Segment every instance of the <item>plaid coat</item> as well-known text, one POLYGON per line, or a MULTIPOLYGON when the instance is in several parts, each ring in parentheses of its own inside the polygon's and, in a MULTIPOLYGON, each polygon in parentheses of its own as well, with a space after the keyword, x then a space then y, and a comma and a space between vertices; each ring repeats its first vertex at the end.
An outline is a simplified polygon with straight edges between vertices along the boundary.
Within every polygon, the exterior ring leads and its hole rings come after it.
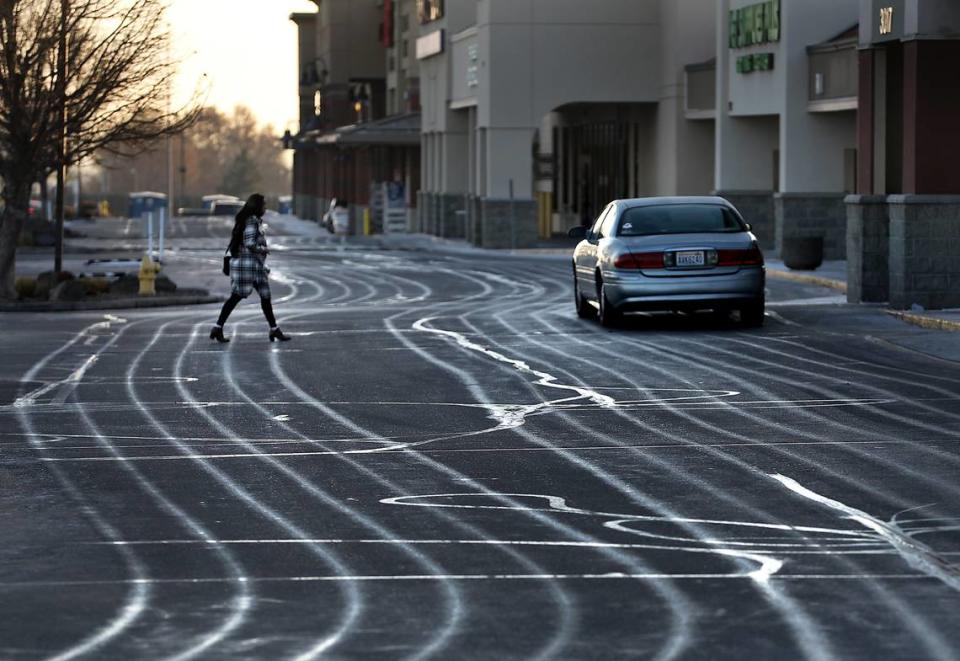
POLYGON ((269 270, 265 265, 267 247, 266 238, 261 227, 262 219, 252 216, 247 219, 239 255, 231 259, 230 266, 231 288, 233 293, 246 299, 255 288, 262 299, 270 299, 271 295, 268 279, 269 270))

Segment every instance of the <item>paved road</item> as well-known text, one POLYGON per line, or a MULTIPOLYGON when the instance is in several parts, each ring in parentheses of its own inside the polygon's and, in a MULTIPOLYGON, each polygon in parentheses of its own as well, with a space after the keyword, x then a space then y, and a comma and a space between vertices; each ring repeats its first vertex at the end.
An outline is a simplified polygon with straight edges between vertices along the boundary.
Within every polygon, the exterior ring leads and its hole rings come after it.
MULTIPOLYGON (((272 236, 275 308, 293 343, 270 346, 257 305, 241 305, 227 329, 234 341, 221 347, 206 339, 214 308, 2 316, 0 371, 0 658, 595 658, 957 658, 960 653, 960 479, 960 372, 956 364, 896 346, 931 347, 944 336, 886 319, 875 310, 834 305, 825 290, 771 281, 771 317, 763 329, 749 332, 710 317, 638 317, 613 333, 574 317, 565 258, 491 255, 475 252, 391 251, 334 242, 321 236, 272 236)), ((177 239, 181 258, 215 265, 219 256, 194 239, 177 239)))

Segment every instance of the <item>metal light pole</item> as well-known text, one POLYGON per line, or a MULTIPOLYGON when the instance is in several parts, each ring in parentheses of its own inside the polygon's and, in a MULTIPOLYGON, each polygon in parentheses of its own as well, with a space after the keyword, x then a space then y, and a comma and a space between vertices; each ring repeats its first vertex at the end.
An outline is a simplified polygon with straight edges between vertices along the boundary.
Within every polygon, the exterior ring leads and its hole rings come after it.
POLYGON ((64 197, 65 175, 66 145, 66 59, 67 37, 66 31, 69 6, 69 0, 61 0, 61 15, 59 41, 57 60, 58 127, 57 142, 57 187, 55 205, 56 226, 55 233, 55 258, 54 271, 55 277, 62 271, 63 253, 64 197))
MULTIPOLYGON (((168 132, 166 137, 167 157, 167 201, 166 212, 161 207, 160 214, 159 260, 162 264, 164 258, 164 245, 165 219, 172 226, 175 200, 174 199, 174 146, 172 137, 168 132)), ((166 99, 168 119, 172 110, 172 83, 168 81, 166 87, 166 99)), ((169 62, 171 58, 171 42, 170 25, 167 23, 166 46, 166 57, 169 62)))
POLYGON ((187 172, 186 163, 185 136, 185 131, 180 134, 180 152, 179 157, 180 163, 179 167, 180 181, 180 189, 179 194, 180 198, 180 202, 179 206, 188 206, 186 199, 186 185, 185 181, 187 172))

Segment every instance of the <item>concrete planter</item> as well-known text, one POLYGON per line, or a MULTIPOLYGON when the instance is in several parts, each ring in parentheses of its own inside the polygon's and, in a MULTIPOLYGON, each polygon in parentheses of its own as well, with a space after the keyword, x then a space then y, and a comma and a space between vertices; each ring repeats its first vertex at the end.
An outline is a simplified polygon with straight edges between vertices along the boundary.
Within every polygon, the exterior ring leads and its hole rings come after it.
POLYGON ((791 269, 798 270, 813 270, 819 267, 823 261, 823 237, 784 237, 780 256, 786 266, 791 269))

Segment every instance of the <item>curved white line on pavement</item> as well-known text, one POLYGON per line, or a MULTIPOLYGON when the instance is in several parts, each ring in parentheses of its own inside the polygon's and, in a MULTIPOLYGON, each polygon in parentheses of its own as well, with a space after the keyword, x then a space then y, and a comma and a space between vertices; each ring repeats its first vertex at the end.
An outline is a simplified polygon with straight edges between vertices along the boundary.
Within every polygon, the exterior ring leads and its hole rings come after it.
MULTIPOLYGON (((717 363, 730 368, 727 372, 729 376, 731 370, 744 370, 752 374, 758 373, 749 363, 758 363, 768 369, 763 374, 764 378, 792 387, 800 387, 828 397, 844 397, 842 393, 818 385, 808 378, 802 384, 777 374, 787 371, 798 373, 806 377, 808 373, 788 365, 782 360, 775 362, 742 352, 738 354, 712 344, 709 357, 703 356, 701 362, 717 363), (732 357, 730 361, 723 359, 724 354, 732 357)), ((888 467, 918 480, 922 483, 932 483, 949 493, 960 496, 960 487, 954 482, 946 481, 903 464, 852 446, 842 446, 844 451, 855 454, 862 459, 888 467)), ((904 416, 871 406, 870 411, 882 417, 949 436, 957 436, 956 432, 938 426, 915 422, 904 416)), ((862 428, 835 420, 829 420, 806 409, 798 409, 799 414, 820 424, 824 423, 852 434, 862 433, 862 428)), ((932 455, 942 460, 956 461, 955 455, 916 443, 915 448, 918 452, 932 455)), ((821 370, 817 372, 818 378, 835 381, 840 381, 821 370)), ((862 383, 862 386, 888 396, 894 394, 862 383)), ((799 430, 798 434, 808 437, 821 438, 815 433, 799 430)), ((895 506, 900 506, 902 502, 890 500, 886 493, 879 494, 895 506)), ((702 342, 686 340, 694 345, 706 349, 707 345, 702 342)), ((877 433, 883 438, 894 438, 887 433, 877 433)), ((735 339, 729 340, 735 343, 743 343, 735 339)), ((849 475, 843 480, 850 481, 849 475)), ((675 353, 665 349, 669 353, 675 353)))
MULTIPOLYGON (((608 408, 614 406, 616 402, 612 397, 603 394, 592 389, 560 383, 556 377, 546 372, 533 369, 524 361, 508 357, 502 353, 494 351, 468 339, 464 334, 453 331, 435 328, 428 325, 435 318, 428 317, 417 320, 412 326, 413 329, 451 339, 459 346, 468 350, 485 355, 497 361, 511 366, 519 372, 537 377, 536 384, 549 388, 559 389, 575 393, 581 398, 588 399, 601 407, 608 408)), ((512 417, 506 424, 511 427, 518 426, 527 413, 521 411, 518 423, 512 417)), ((544 404, 539 404, 528 407, 531 411, 540 409, 544 404)))
POLYGON ((472 499, 480 497, 488 497, 488 494, 468 492, 454 492, 452 493, 424 494, 413 496, 390 497, 379 500, 385 504, 405 506, 463 509, 480 509, 530 511, 549 511, 604 518, 665 523, 687 523, 740 528, 751 528, 789 532, 799 532, 832 535, 863 541, 876 540, 875 536, 856 530, 813 526, 730 520, 681 517, 670 517, 618 512, 608 512, 579 508, 568 505, 565 497, 547 494, 525 493, 497 493, 498 496, 508 497, 512 500, 523 499, 540 500, 545 501, 547 507, 537 508, 518 504, 510 505, 468 504, 461 502, 416 502, 443 498, 472 499))
MULTIPOLYGON (((672 659, 679 655, 690 643, 690 632, 691 609, 686 597, 666 580, 664 583, 654 582, 653 587, 671 611, 673 620, 664 646, 658 651, 657 658, 672 659)), ((399 333, 392 317, 385 320, 387 327, 397 340, 427 362, 451 373, 461 381, 479 402, 489 403, 484 390, 468 372, 446 361, 441 360, 428 351, 415 344, 403 334, 399 333)), ((578 539, 592 539, 589 535, 555 522, 551 518, 531 512, 531 516, 544 523, 578 539)), ((613 555, 617 561, 630 566, 644 566, 634 558, 625 557, 607 550, 606 555, 613 555)), ((535 443, 542 444, 539 438, 531 434, 526 434, 523 428, 517 427, 513 431, 535 443)), ((493 492, 472 480, 464 480, 474 489, 488 493, 493 492)), ((512 364, 516 370, 528 366, 512 364)), ((600 394, 600 401, 607 401, 607 397, 600 394)), ((545 382, 550 383, 550 375, 545 375, 545 382)), ((480 310, 499 304, 495 302, 480 310)), ((589 397, 595 393, 581 393, 589 397)), ((468 350, 475 351, 472 346, 468 350)), ((510 359, 503 357, 509 363, 510 359)))
MULTIPOLYGON (((233 495, 266 520, 271 522, 295 537, 306 539, 310 536, 298 526, 290 521, 280 513, 263 503, 248 491, 239 485, 223 471, 204 459, 197 458, 195 463, 225 487, 233 495)), ((346 607, 340 622, 332 632, 326 635, 310 650, 311 658, 324 652, 336 645, 359 617, 363 609, 362 597, 354 584, 346 581, 346 607)), ((317 545, 309 545, 309 551, 333 568, 338 574, 347 575, 346 566, 339 558, 317 545)), ((174 361, 173 374, 179 377, 183 372, 183 362, 186 355, 195 342, 198 335, 199 324, 194 326, 188 342, 183 345, 174 361)), ((167 436, 178 449, 185 454, 190 454, 193 449, 169 433, 164 425, 147 413, 155 427, 167 436)), ((195 409, 229 439, 230 434, 228 430, 205 410, 195 409)), ((176 386, 188 407, 193 398, 183 382, 177 381, 176 386)), ((161 327, 160 336, 166 328, 171 321, 161 327)))
MULTIPOLYGON (((259 459, 293 480, 299 487, 318 500, 350 516, 352 520, 367 527, 375 532, 389 536, 391 532, 371 519, 359 513, 352 508, 332 496, 295 470, 260 451, 258 447, 241 439, 234 439, 238 444, 247 449, 251 456, 259 459)), ((225 380, 238 395, 248 404, 268 418, 273 419, 272 415, 258 402, 251 397, 237 382, 233 376, 232 361, 232 352, 226 351, 221 366, 221 370, 225 380)), ((323 640, 295 658, 303 661, 317 656, 328 650, 332 646, 328 640, 323 640)), ((204 417, 227 437, 232 437, 231 431, 222 423, 206 411, 199 410, 204 417)), ((411 548, 408 553, 428 570, 437 566, 411 548)), ((458 616, 461 610, 458 594, 454 599, 453 613, 458 616)), ((291 434, 298 433, 284 421, 276 421, 291 434)), ((193 398, 191 393, 182 392, 189 401, 193 398)), ((271 352, 271 360, 278 354, 271 352)), ((446 636, 442 637, 445 644, 446 636)))
MULTIPOLYGON (((556 655, 576 631, 572 621, 571 600, 564 591, 551 584, 550 588, 560 607, 560 625, 556 634, 545 647, 534 658, 550 658, 556 655)), ((305 392, 285 374, 274 353, 271 357, 275 373, 291 391, 298 393, 299 397, 346 428, 367 438, 375 435, 305 392)), ((448 307, 452 304, 462 304, 492 293, 492 288, 487 284, 460 272, 450 271, 449 275, 466 279, 480 285, 482 291, 452 303, 435 303, 431 308, 448 307)), ((405 451, 427 467, 441 470, 444 474, 452 474, 462 481, 469 481, 465 476, 410 449, 405 451)), ((445 517, 449 522, 476 535, 486 538, 485 532, 476 527, 454 518, 445 517)), ((505 549, 508 555, 529 569, 540 569, 537 565, 523 555, 509 549, 505 549)), ((373 477, 388 486, 391 490, 403 492, 403 490, 389 482, 374 471, 373 477)), ((365 472, 372 472, 365 465, 350 462, 365 472)))
MULTIPOLYGON (((92 634, 70 647, 50 657, 50 661, 68 661, 98 650, 128 629, 146 610, 152 590, 152 581, 144 564, 135 553, 120 551, 129 573, 134 576, 132 588, 118 614, 92 634)), ((59 467, 51 466, 52 471, 71 498, 81 504, 81 510, 102 536, 111 541, 123 541, 118 531, 106 521, 96 509, 90 505, 85 495, 59 467)), ((59 348, 48 354, 29 369, 20 380, 21 386, 36 379, 37 375, 54 359, 83 338, 92 337, 91 332, 96 329, 109 329, 113 323, 126 323, 114 316, 104 322, 95 323, 81 330, 59 348)), ((28 435, 29 442, 42 453, 43 445, 36 442, 28 405, 21 406, 20 421, 28 435)), ((99 355, 116 341, 115 336, 94 354, 99 355)), ((87 364, 93 364, 88 358, 87 364)))
MULTIPOLYGON (((698 354, 696 361, 684 354, 650 340, 642 341, 615 334, 608 336, 614 344, 625 346, 628 350, 615 353, 602 347, 595 347, 595 351, 644 368, 691 385, 689 380, 678 377, 676 371, 666 369, 664 363, 667 358, 725 379, 730 379, 734 369, 741 367, 740 363, 713 360, 713 347, 698 354), (642 361, 635 354, 639 347, 651 354, 651 360, 642 361), (713 367, 708 362, 718 362, 722 367, 713 367)), ((950 659, 949 644, 919 616, 883 585, 875 581, 869 581, 868 586, 884 604, 898 615, 912 631, 917 641, 938 659, 950 659)), ((848 474, 842 474, 827 465, 818 463, 794 452, 785 444, 771 445, 770 450, 793 461, 801 462, 844 483, 881 498, 888 499, 901 506, 900 502, 876 491, 848 474)), ((743 441, 755 441, 753 437, 731 429, 710 424, 677 409, 677 415, 713 433, 743 441)), ((730 407, 735 414, 782 434, 785 426, 783 421, 774 422, 742 408, 730 407)), ((755 466, 722 452, 720 448, 704 448, 722 459, 753 474, 759 473, 755 466)), ((760 374, 752 370, 747 371, 754 377, 749 384, 743 382, 745 391, 755 391, 763 397, 774 397, 771 393, 759 385, 760 374)), ((822 435, 797 428, 793 433, 812 442, 820 442, 825 439, 822 435)), ((859 567, 848 558, 838 556, 838 560, 844 564, 859 567)), ((822 418, 815 418, 820 425, 834 423, 822 418)), ((581 343, 580 337, 571 336, 574 341, 581 343)), ((771 374, 764 372, 762 378, 769 378, 771 374)))
MULTIPOLYGON (((884 397, 896 398, 898 393, 872 384, 878 379, 911 385, 945 397, 953 403, 960 403, 960 397, 957 393, 932 384, 927 381, 919 381, 902 377, 890 377, 868 370, 855 368, 839 364, 836 359, 847 360, 841 355, 799 345, 801 349, 833 358, 835 362, 829 363, 778 350, 761 343, 756 343, 755 348, 774 355, 814 366, 818 371, 820 377, 839 384, 847 384, 844 380, 830 375, 827 370, 835 370, 864 376, 868 379, 857 384, 861 387, 884 397)), ((874 409, 875 413, 892 420, 896 420, 906 425, 960 438, 960 433, 940 425, 932 425, 913 418, 881 409, 874 409)), ((955 413, 926 404, 923 400, 911 398, 911 405, 939 416, 960 420, 960 416, 955 413)), ((960 459, 954 454, 940 451, 935 448, 929 448, 923 444, 916 444, 916 450, 929 453, 941 460, 960 464, 960 459)), ((801 370, 783 363, 785 368, 795 372, 801 370)), ((743 344, 742 340, 732 338, 731 342, 743 344)), ((787 345, 798 346, 795 342, 783 341, 787 345)), ((780 342, 779 338, 770 338, 770 342, 780 342)), ((832 389, 823 391, 833 393, 832 389)))
MULTIPOLYGON (((796 640, 808 658, 828 658, 831 654, 828 640, 821 633, 813 621, 796 602, 772 587, 767 581, 758 581, 756 586, 790 626, 796 640)), ((630 486, 611 476, 605 478, 606 472, 599 468, 594 469, 591 464, 583 462, 589 470, 635 501, 647 507, 651 507, 651 499, 630 486)), ((687 479, 691 479, 684 471, 678 471, 671 463, 642 455, 641 460, 654 463, 657 467, 687 479)), ((742 506, 741 502, 716 489, 700 480, 693 480, 695 485, 721 500, 733 500, 737 506, 742 506)), ((568 422, 585 433, 592 433, 598 438, 606 438, 611 444, 620 445, 615 439, 591 429, 561 413, 568 422)), ((753 576, 764 577, 768 568, 780 569, 781 561, 768 557, 762 557, 760 573, 750 572, 753 576)), ((759 556, 728 548, 721 555, 755 562, 759 556)), ((503 316, 511 314, 513 307, 494 314, 494 319, 512 332, 520 334, 515 327, 503 320, 503 316)), ((693 535, 702 536, 701 525, 690 522, 684 522, 679 525, 686 526, 693 535)), ((624 411, 614 410, 615 414, 631 420, 624 411)), ((531 316, 535 313, 526 305, 524 312, 531 316)), ((663 512, 667 511, 660 503, 652 503, 663 512)), ((549 304, 546 300, 536 310, 541 310, 549 304)), ((527 341, 539 345, 532 337, 526 337, 527 341)), ((681 518, 671 512, 669 518, 681 518)), ((574 379, 575 382, 584 383, 581 379, 574 379)), ((468 323, 475 331, 480 331, 468 323)))
MULTIPOLYGON (((740 573, 665 573, 608 572, 602 573, 534 574, 454 574, 438 575, 434 574, 366 575, 314 575, 259 577, 251 579, 252 583, 370 582, 487 581, 626 580, 630 581, 645 580, 655 581, 670 580, 691 580, 695 582, 720 579, 753 581, 753 577, 740 573)), ((775 577, 776 582, 797 581, 827 581, 846 580, 859 582, 866 580, 896 580, 913 581, 934 579, 914 573, 906 574, 861 573, 853 574, 828 574, 806 573, 802 574, 780 574, 775 577)), ((0 587, 67 587, 129 585, 136 581, 128 580, 0 582, 0 587)), ((194 585, 230 583, 231 579, 219 577, 199 577, 195 578, 161 578, 152 580, 155 584, 194 585)))
MULTIPOLYGON (((773 589, 767 582, 760 582, 757 586, 793 629, 795 637, 808 656, 814 657, 830 655, 828 643, 812 620, 797 602, 773 589)), ((716 489, 702 480, 693 480, 696 486, 709 492, 711 496, 739 507, 744 506, 741 501, 721 490, 716 489)), ((626 407, 618 406, 613 408, 613 413, 654 433, 675 436, 668 432, 650 428, 649 426, 626 415, 626 407)), ((672 464, 644 455, 639 458, 646 461, 651 461, 662 470, 678 473, 672 464)), ((542 321, 542 312, 550 303, 545 302, 535 308, 527 308, 523 311, 530 317, 538 317, 544 325, 552 326, 542 321)), ((511 314, 512 310, 508 309, 495 314, 494 318, 502 325, 513 333, 519 334, 516 328, 504 320, 504 316, 511 314)), ((527 341, 559 354, 558 350, 553 347, 548 347, 529 335, 527 341)), ((779 567, 779 560, 767 558, 762 567, 779 567)), ((587 432, 586 427, 571 419, 570 423, 587 432)), ((737 551, 728 549, 723 555, 737 556, 737 551)), ((610 369, 600 365, 600 369, 613 373, 610 369)), ((683 472, 679 472, 681 477, 692 479, 683 472)), ((668 403, 667 407, 671 410, 677 408, 668 403)), ((619 445, 612 437, 609 442, 619 445)), ((638 391, 644 390, 634 383, 638 391)), ((756 576, 765 576, 766 572, 762 572, 756 576)), ((574 380, 583 383, 579 378, 574 380)), ((636 530, 634 534, 642 534, 636 530)), ((575 359, 582 360, 575 355, 575 359)), ((577 342, 581 341, 574 337, 577 342)))
MULTIPOLYGON (((458 628, 463 615, 464 609, 459 593, 450 586, 447 586, 449 605, 447 623, 435 638, 416 654, 414 658, 427 658, 442 649, 458 628)), ((296 395, 298 399, 316 408, 320 403, 305 392, 286 374, 280 366, 277 352, 270 355, 271 368, 274 374, 287 389, 296 395)), ((405 493, 400 487, 375 471, 347 457, 341 456, 348 464, 395 492, 405 493)), ((429 558, 418 553, 413 548, 406 548, 416 561, 435 573, 440 574, 442 569, 429 558)), ((266 415, 270 414, 234 383, 234 387, 238 394, 266 415)), ((390 531, 372 521, 366 520, 366 524, 377 532, 388 535, 390 531)), ((299 475, 283 466, 283 470, 293 474, 298 481, 303 482, 299 475)), ((303 437, 306 442, 323 447, 319 442, 303 437)), ((283 427, 292 433, 299 433, 284 422, 283 427)), ((309 489, 314 490, 312 483, 307 483, 309 489)), ((429 288, 424 295, 430 296, 429 288)), ((368 432, 364 437, 373 437, 368 432)))
MULTIPOLYGON (((196 642, 180 652, 170 657, 168 661, 187 661, 203 654, 224 640, 242 625, 246 620, 249 612, 255 604, 255 597, 250 586, 249 578, 233 555, 222 547, 215 546, 218 555, 232 575, 229 580, 236 585, 236 592, 227 617, 220 626, 200 637, 196 642)), ((166 496, 145 476, 128 466, 138 478, 142 487, 170 514, 199 539, 209 540, 215 545, 215 538, 203 525, 189 515, 166 496)), ((131 362, 126 371, 129 380, 125 383, 127 394, 134 403, 141 404, 136 388, 135 376, 141 362, 157 343, 168 325, 175 322, 171 321, 164 324, 156 330, 151 338, 131 362)), ((168 441, 177 441, 163 426, 162 428, 147 406, 141 406, 140 410, 144 418, 158 430, 168 441)))
MULTIPOLYGON (((696 547, 645 543, 560 541, 554 540, 443 539, 425 539, 351 538, 347 539, 327 538, 300 539, 292 538, 268 539, 264 538, 242 539, 220 539, 215 542, 226 545, 296 545, 312 543, 330 545, 479 545, 508 546, 536 546, 549 547, 643 549, 700 552, 714 552, 715 547, 696 547)), ((851 541, 834 538, 821 538, 821 542, 839 540, 840 544, 820 543, 815 550, 792 543, 755 543, 765 548, 786 548, 791 555, 833 555, 839 548, 844 553, 867 555, 891 555, 895 553, 884 541, 851 541)), ((194 539, 147 539, 112 542, 85 542, 80 545, 178 546, 205 545, 206 541, 194 539)), ((729 540, 708 540, 715 544, 730 544, 729 540)), ((624 522, 635 522, 636 518, 620 519, 624 522)), ((665 536, 648 534, 647 536, 659 539, 665 536)), ((691 538, 683 541, 699 542, 703 541, 691 538)))
POLYGON ((896 525, 886 523, 863 511, 822 495, 802 485, 792 478, 779 474, 769 475, 798 495, 842 513, 852 520, 873 531, 892 546, 910 566, 938 579, 953 589, 960 591, 960 569, 939 556, 929 547, 907 536, 896 525))

